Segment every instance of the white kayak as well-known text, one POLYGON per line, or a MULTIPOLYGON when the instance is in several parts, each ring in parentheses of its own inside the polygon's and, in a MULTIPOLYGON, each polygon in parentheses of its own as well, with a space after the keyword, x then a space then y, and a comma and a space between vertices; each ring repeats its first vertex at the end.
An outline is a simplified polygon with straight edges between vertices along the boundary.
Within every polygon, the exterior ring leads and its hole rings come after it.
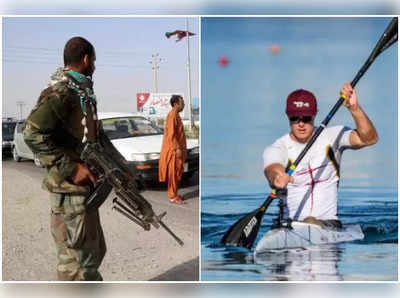
POLYGON ((345 225, 342 229, 328 229, 315 224, 293 221, 291 224, 292 229, 286 228, 285 227, 269 230, 257 244, 255 251, 256 254, 268 250, 304 247, 314 245, 333 243, 345 242, 364 239, 364 235, 359 224, 345 225))

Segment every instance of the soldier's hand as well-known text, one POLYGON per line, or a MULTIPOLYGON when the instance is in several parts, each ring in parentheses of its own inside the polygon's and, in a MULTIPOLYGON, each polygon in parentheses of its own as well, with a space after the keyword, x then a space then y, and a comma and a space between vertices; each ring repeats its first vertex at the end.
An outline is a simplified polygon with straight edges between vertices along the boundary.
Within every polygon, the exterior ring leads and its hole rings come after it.
POLYGON ((88 185, 90 181, 94 184, 96 184, 96 180, 89 170, 84 164, 78 163, 73 175, 71 177, 73 182, 77 185, 88 185))

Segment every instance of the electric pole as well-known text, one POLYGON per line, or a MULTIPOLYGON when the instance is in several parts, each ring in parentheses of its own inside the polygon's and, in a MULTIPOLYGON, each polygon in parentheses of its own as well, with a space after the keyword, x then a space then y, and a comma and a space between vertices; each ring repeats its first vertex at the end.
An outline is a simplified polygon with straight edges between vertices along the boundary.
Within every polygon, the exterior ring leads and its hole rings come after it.
POLYGON ((19 121, 20 120, 24 119, 22 117, 22 110, 24 105, 26 105, 25 102, 21 101, 17 101, 17 103, 16 101, 17 107, 19 107, 20 115, 19 121))
POLYGON ((192 131, 194 124, 194 122, 192 118, 192 106, 191 87, 190 60, 189 41, 189 33, 188 22, 188 18, 186 18, 186 22, 187 46, 187 85, 188 94, 189 108, 189 117, 190 127, 190 131, 192 131))
POLYGON ((154 89, 155 94, 156 93, 158 93, 158 71, 159 67, 158 63, 163 59, 159 58, 159 54, 158 53, 156 54, 152 54, 152 61, 150 62, 148 62, 152 64, 153 75, 154 89))

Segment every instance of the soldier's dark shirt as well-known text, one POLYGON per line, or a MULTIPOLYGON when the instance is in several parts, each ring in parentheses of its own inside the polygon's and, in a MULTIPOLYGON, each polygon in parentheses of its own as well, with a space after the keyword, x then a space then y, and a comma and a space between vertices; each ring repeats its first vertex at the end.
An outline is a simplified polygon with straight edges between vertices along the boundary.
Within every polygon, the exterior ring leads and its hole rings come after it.
POLYGON ((43 182, 43 187, 49 191, 55 193, 85 194, 89 191, 88 187, 74 185, 70 179, 78 162, 82 162, 80 159, 80 154, 83 148, 82 140, 84 133, 84 127, 82 124, 83 113, 81 107, 80 98, 77 92, 69 87, 67 77, 61 72, 57 81, 42 91, 34 108, 27 119, 26 126, 24 133, 24 139, 33 152, 40 160, 47 170, 47 175, 43 182))

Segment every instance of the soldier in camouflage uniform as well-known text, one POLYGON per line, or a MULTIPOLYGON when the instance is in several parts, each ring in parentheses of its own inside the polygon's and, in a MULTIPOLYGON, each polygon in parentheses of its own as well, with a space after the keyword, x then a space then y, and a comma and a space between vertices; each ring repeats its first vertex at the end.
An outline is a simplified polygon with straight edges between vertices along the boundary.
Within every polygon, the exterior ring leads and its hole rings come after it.
POLYGON ((95 69, 95 49, 86 39, 79 37, 74 37, 67 42, 64 49, 64 69, 59 69, 52 77, 48 87, 42 91, 36 105, 29 115, 24 133, 24 139, 33 152, 38 156, 41 162, 47 168, 47 175, 43 182, 43 188, 50 192, 51 218, 51 231, 56 244, 58 262, 57 273, 59 280, 103 280, 98 270, 106 251, 105 241, 100 221, 98 210, 86 212, 85 199, 93 186, 95 179, 80 159, 80 155, 86 141, 95 140, 98 126, 96 110, 96 101, 93 91, 91 77, 95 69))

